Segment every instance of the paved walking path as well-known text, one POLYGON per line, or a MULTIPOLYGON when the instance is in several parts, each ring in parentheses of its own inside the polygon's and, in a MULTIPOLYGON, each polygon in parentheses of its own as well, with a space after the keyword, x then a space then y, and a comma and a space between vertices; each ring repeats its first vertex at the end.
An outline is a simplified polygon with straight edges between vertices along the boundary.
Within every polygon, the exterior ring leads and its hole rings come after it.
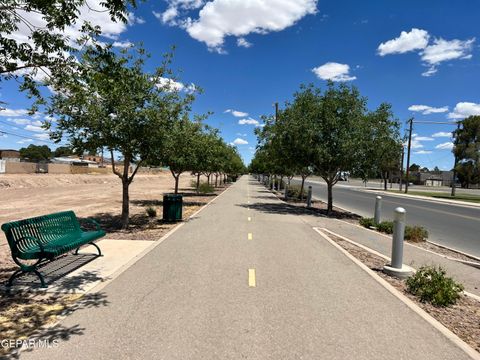
POLYGON ((22 353, 21 359, 273 359, 468 359, 463 352, 370 277, 349 259, 321 237, 299 216, 278 211, 279 201, 245 175, 211 205, 104 288, 98 298, 105 299, 105 303, 79 310, 64 319, 55 332, 64 338, 56 348, 22 353))

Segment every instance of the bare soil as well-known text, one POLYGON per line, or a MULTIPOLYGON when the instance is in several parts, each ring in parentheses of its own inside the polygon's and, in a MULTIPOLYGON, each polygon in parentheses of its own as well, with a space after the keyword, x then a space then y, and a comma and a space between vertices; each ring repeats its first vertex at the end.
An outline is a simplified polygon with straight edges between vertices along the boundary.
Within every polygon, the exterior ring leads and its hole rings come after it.
POLYGON ((471 346, 480 353, 480 302, 466 295, 462 296, 455 305, 448 307, 440 307, 434 306, 428 303, 423 303, 416 297, 407 291, 405 281, 389 276, 382 271, 383 266, 387 263, 384 259, 337 237, 329 234, 329 237, 388 282, 404 295, 413 301, 433 317, 471 346))

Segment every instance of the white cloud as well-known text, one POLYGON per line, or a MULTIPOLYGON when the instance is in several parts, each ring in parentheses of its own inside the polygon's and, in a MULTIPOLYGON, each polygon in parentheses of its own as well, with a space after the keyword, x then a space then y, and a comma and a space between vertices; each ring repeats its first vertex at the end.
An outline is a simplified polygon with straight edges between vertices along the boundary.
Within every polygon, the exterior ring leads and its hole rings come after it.
POLYGON ((446 40, 442 38, 434 38, 432 43, 429 42, 431 37, 427 31, 414 28, 409 32, 402 31, 399 37, 380 44, 377 50, 380 56, 384 56, 390 54, 400 54, 412 51, 417 51, 426 67, 428 65, 428 69, 422 73, 422 76, 428 77, 437 73, 439 64, 443 62, 458 59, 470 59, 472 56, 471 52, 476 38, 465 40, 452 39, 454 40, 446 40))
POLYGON ((6 120, 14 123, 18 125, 26 125, 31 123, 31 120, 22 118, 10 118, 6 120))
POLYGON ((237 136, 245 137, 248 135, 245 133, 236 133, 237 136))
POLYGON ((25 126, 24 130, 36 132, 44 132, 44 129, 42 127, 34 125, 29 125, 25 126))
POLYGON ((40 140, 49 140, 49 138, 50 138, 48 133, 43 133, 39 134, 35 134, 32 136, 40 140))
POLYGON ((239 125, 254 125, 258 126, 259 124, 260 123, 256 120, 251 118, 247 118, 243 119, 240 119, 238 122, 239 125))
POLYGON ((16 142, 19 144, 23 144, 35 141, 32 139, 23 139, 16 142))
POLYGON ((225 113, 231 113, 233 116, 238 117, 245 117, 249 115, 248 113, 231 109, 228 109, 223 112, 225 113))
POLYGON ((240 138, 236 138, 233 142, 233 144, 238 145, 248 145, 248 141, 245 140, 240 138))
POLYGON ((185 29, 191 37, 206 44, 210 50, 220 53, 224 53, 223 46, 226 37, 231 36, 241 38, 251 33, 264 34, 281 31, 293 25, 307 15, 317 13, 317 0, 298 0, 294 1, 288 0, 215 0, 206 2, 191 0, 169 0, 170 8, 177 9, 177 16, 170 19, 170 24, 179 26, 185 29), (201 8, 197 19, 186 17, 178 17, 179 10, 201 8))
POLYGON ((475 39, 472 39, 463 41, 456 39, 449 41, 439 38, 440 39, 435 39, 433 45, 427 46, 421 54, 421 59, 429 64, 434 65, 439 63, 445 61, 461 58, 466 59, 472 58, 470 52, 475 39))
POLYGON ((413 152, 416 154, 431 154, 432 152, 433 151, 425 150, 420 150, 418 151, 413 152))
POLYGON ((457 59, 469 59, 472 57, 471 52, 473 44, 475 40, 474 38, 464 41, 456 39, 450 41, 439 38, 440 39, 435 39, 433 44, 426 47, 421 53, 421 58, 425 63, 429 65, 429 69, 421 75, 426 76, 431 76, 437 72, 437 65, 442 62, 457 59))
POLYGON ((129 13, 128 16, 128 23, 132 25, 137 24, 145 24, 146 22, 143 18, 135 16, 133 13, 129 13))
POLYGON ((425 115, 426 115, 434 113, 441 113, 448 112, 448 106, 440 107, 433 107, 425 105, 413 105, 408 108, 408 110, 415 112, 420 112, 425 115))
POLYGON ((241 37, 243 38, 238 38, 237 41, 237 46, 241 47, 250 48, 252 45, 252 43, 248 42, 245 38, 241 37))
POLYGON ((20 109, 16 110, 5 108, 0 108, 0 116, 9 117, 13 117, 22 116, 28 114, 28 111, 24 109, 20 109))
POLYGON ((128 41, 115 41, 112 45, 115 47, 124 48, 128 48, 133 46, 133 43, 128 41))
POLYGON ((434 139, 430 137, 418 136, 414 138, 418 141, 433 141, 434 139))
POLYGON ((195 92, 196 88, 195 84, 192 83, 188 85, 186 85, 182 83, 169 78, 162 77, 158 79, 158 83, 157 85, 158 87, 162 87, 167 91, 175 92, 176 91, 195 92))
POLYGON ((350 76, 349 73, 350 69, 349 65, 332 62, 327 63, 313 69, 312 70, 318 78, 323 80, 342 81, 349 81, 357 79, 355 76, 350 76))
POLYGON ((453 119, 463 119, 470 116, 475 115, 480 115, 480 104, 469 102, 459 102, 455 107, 452 112, 448 114, 448 118, 453 119))
POLYGON ((450 132, 437 132, 433 134, 432 133, 432 137, 436 138, 443 137, 450 137, 448 138, 452 137, 452 133, 450 132))
POLYGON ((452 150, 454 145, 452 142, 444 142, 446 143, 439 144, 434 148, 438 149, 441 149, 452 150))
POLYGON ((380 56, 384 56, 390 54, 399 54, 409 52, 411 51, 424 49, 427 45, 430 37, 427 31, 415 28, 412 28, 410 32, 402 31, 399 37, 380 44, 377 50, 380 56))

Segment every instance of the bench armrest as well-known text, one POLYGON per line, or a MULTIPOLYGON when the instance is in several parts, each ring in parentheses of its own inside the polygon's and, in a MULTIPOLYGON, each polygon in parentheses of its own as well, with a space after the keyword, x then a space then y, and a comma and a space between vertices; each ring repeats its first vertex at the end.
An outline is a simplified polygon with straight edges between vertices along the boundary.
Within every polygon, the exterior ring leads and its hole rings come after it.
POLYGON ((90 223, 94 225, 95 225, 97 231, 98 230, 102 230, 98 222, 93 219, 89 218, 86 218, 82 220, 89 223, 90 223))
POLYGON ((19 243, 26 241, 32 241, 36 243, 39 247, 41 252, 44 252, 44 247, 41 241, 36 238, 32 236, 25 236, 14 241, 17 248, 18 248, 19 243))

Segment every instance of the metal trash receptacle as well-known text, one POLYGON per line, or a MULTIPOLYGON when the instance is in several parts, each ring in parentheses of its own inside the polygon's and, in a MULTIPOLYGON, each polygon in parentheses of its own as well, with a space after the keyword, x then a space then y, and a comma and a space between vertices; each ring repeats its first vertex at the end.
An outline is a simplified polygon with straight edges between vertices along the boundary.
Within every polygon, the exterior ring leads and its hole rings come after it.
POLYGON ((171 222, 178 221, 182 221, 182 215, 183 199, 182 195, 176 194, 164 194, 163 199, 163 220, 171 222))

